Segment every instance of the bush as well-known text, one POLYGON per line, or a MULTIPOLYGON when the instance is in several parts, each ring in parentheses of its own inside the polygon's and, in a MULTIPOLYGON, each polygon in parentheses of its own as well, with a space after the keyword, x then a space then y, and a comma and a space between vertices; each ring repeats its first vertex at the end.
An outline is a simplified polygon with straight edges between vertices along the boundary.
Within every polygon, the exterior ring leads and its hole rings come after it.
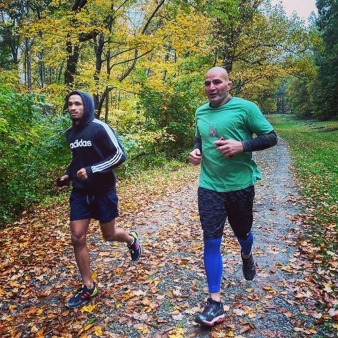
POLYGON ((54 115, 51 111, 51 106, 45 102, 44 96, 35 94, 25 94, 15 93, 6 86, 0 84, 0 168, 1 172, 0 181, 0 224, 10 222, 17 213, 37 202, 50 191, 54 179, 53 175, 64 162, 69 160, 69 154, 65 147, 64 137, 61 131, 65 129, 65 117, 54 115))

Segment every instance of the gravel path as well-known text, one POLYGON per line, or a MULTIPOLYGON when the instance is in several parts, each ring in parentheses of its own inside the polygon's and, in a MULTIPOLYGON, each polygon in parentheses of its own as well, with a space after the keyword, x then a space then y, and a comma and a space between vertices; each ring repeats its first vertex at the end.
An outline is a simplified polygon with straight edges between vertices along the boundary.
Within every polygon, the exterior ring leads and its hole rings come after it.
MULTIPOLYGON (((256 192, 254 222, 254 250, 259 274, 253 283, 243 280, 238 246, 228 226, 224 235, 223 248, 224 273, 222 286, 223 292, 222 297, 226 311, 226 322, 212 329, 202 328, 193 322, 194 314, 202 308, 208 295, 202 260, 202 236, 197 215, 197 172, 194 180, 177 190, 150 204, 139 213, 140 234, 147 238, 144 243, 145 251, 142 264, 157 264, 158 269, 151 278, 160 277, 158 288, 168 300, 161 303, 156 312, 156 319, 160 319, 161 325, 155 325, 148 337, 170 337, 170 328, 182 327, 182 337, 253 337, 257 338, 276 337, 329 337, 325 333, 313 328, 314 319, 307 316, 295 297, 296 293, 302 289, 303 273, 297 264, 297 239, 299 232, 297 225, 291 221, 301 211, 297 191, 291 171, 291 161, 287 147, 283 140, 279 140, 278 145, 265 151, 256 153, 255 158, 263 173, 263 180, 256 185, 256 192), (164 244, 173 250, 162 250, 164 244), (156 248, 152 243, 159 243, 156 248)), ((122 327, 116 325, 111 328, 113 332, 127 333, 122 327)), ((130 330, 127 337, 144 337, 149 335, 143 335, 130 330)))
MULTIPOLYGON (((198 167, 189 166, 163 179, 154 190, 154 182, 149 177, 149 186, 138 187, 130 183, 128 194, 121 191, 121 216, 117 223, 127 229, 136 227, 141 237, 144 250, 142 257, 137 264, 132 264, 125 246, 103 242, 97 224, 92 225, 88 240, 93 270, 97 276, 99 294, 87 307, 71 310, 65 308, 64 303, 80 282, 69 240, 68 211, 62 207, 54 212, 55 219, 49 217, 47 221, 32 220, 32 224, 41 229, 41 240, 35 243, 39 251, 19 246, 17 250, 25 249, 20 257, 36 257, 33 265, 21 266, 19 261, 11 263, 12 255, 7 258, 6 274, 0 280, 0 293, 7 286, 6 301, 0 301, 0 308, 3 312, 0 323, 0 336, 8 338, 14 337, 109 337, 128 338, 253 337, 258 338, 283 337, 333 337, 323 331, 325 326, 315 326, 314 297, 309 290, 309 280, 312 265, 302 259, 297 244, 301 235, 301 224, 297 224, 297 216, 301 211, 301 200, 291 170, 291 161, 286 143, 279 139, 278 146, 254 154, 263 174, 263 180, 256 185, 254 221, 254 252, 259 274, 254 282, 246 282, 242 275, 239 245, 227 225, 222 245, 224 268, 222 284, 222 298, 226 312, 225 322, 210 329, 201 327, 193 321, 195 314, 203 309, 208 294, 202 256, 203 252, 202 234, 197 211, 197 194, 198 167), (54 242, 58 244, 54 251, 46 252, 43 240, 46 236, 55 238, 54 242), (8 277, 13 283, 17 280, 26 280, 23 293, 18 288, 8 289, 8 277)), ((15 227, 15 231, 20 233, 21 227, 15 227)))

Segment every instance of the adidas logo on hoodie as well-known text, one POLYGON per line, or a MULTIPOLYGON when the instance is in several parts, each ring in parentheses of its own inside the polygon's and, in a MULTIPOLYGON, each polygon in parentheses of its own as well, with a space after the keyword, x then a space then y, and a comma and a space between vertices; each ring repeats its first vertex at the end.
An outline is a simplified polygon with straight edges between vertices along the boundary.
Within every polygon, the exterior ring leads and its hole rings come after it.
POLYGON ((76 140, 72 143, 70 143, 70 148, 72 149, 80 147, 88 147, 92 146, 92 144, 90 140, 88 141, 82 140, 81 138, 80 142, 78 139, 76 140))

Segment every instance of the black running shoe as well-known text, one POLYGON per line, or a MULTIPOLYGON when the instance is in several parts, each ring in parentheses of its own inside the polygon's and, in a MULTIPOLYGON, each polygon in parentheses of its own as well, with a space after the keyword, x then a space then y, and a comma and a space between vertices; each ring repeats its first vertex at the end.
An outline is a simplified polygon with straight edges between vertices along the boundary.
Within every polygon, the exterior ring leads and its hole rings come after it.
POLYGON ((204 310, 195 317, 195 322, 196 322, 203 325, 210 326, 223 322, 225 319, 223 304, 221 302, 217 302, 210 298, 208 298, 206 308, 205 306, 204 310))
POLYGON ((85 302, 86 302, 95 297, 96 295, 97 297, 98 292, 97 288, 94 282, 94 287, 91 289, 89 289, 85 286, 84 286, 78 290, 76 294, 72 297, 70 298, 66 304, 66 307, 70 308, 74 308, 79 306, 85 302))
POLYGON ((140 244, 140 241, 138 233, 135 231, 131 231, 129 235, 133 237, 134 239, 133 243, 132 244, 128 246, 131 256, 132 261, 134 261, 134 262, 138 261, 142 253, 142 248, 140 244))
POLYGON ((252 255, 252 253, 248 259, 243 258, 242 253, 241 255, 243 263, 242 267, 244 278, 248 281, 254 281, 256 274, 256 272, 254 260, 252 255))

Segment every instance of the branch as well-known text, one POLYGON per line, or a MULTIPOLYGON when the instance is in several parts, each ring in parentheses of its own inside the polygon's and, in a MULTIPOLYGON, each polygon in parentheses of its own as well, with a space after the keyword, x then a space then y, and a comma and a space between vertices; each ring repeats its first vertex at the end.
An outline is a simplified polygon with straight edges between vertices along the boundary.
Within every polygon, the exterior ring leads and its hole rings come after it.
MULTIPOLYGON (((138 51, 136 48, 134 55, 134 57, 130 59, 125 60, 120 62, 115 63, 108 69, 111 71, 113 67, 122 64, 127 63, 132 61, 133 63, 126 72, 125 74, 128 75, 130 72, 134 66, 137 60, 152 52, 152 49, 143 53, 144 54, 138 55, 138 51), (128 74, 126 74, 127 72, 128 74)), ((122 75, 119 79, 120 83, 125 77, 127 77, 122 75)))
POLYGON ((160 7, 164 4, 165 0, 162 0, 157 6, 149 18, 141 32, 142 34, 146 34, 145 33, 151 21, 155 16, 155 14, 159 11, 160 7))

